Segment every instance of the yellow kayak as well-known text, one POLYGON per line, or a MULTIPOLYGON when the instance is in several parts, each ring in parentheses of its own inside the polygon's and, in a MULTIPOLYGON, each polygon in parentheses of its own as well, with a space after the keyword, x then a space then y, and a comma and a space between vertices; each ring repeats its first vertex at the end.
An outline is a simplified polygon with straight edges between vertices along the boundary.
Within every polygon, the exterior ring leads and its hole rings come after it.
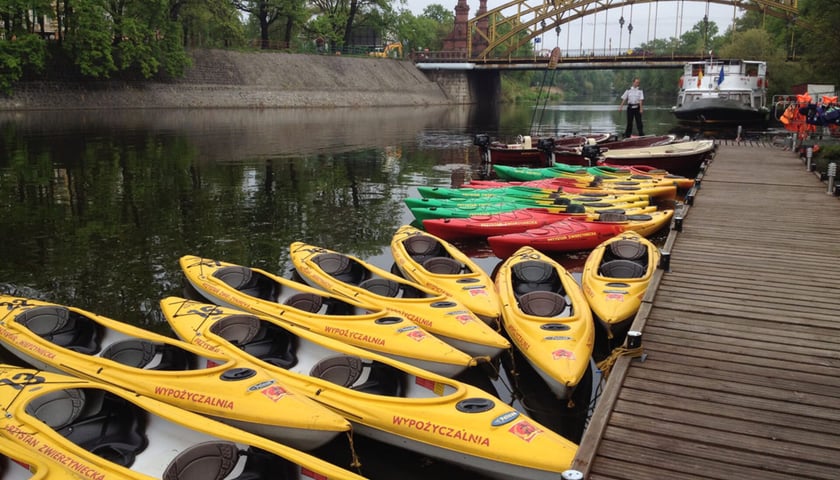
POLYGON ((361 476, 298 450, 202 416, 110 384, 72 377, 68 375, 0 364, 0 398, 4 411, 0 418, 0 443, 19 455, 11 458, 37 466, 35 478, 64 479, 129 480, 243 478, 362 480, 361 476), (49 474, 41 478, 41 468, 49 474))
POLYGON ((0 296, 0 344, 16 357, 34 367, 55 372, 63 371, 77 376, 121 386, 132 391, 202 414, 304 450, 320 447, 351 427, 345 419, 285 385, 279 377, 245 360, 208 355, 206 351, 181 341, 79 309, 26 298, 0 296))
POLYGON ((297 273, 307 282, 326 291, 362 302, 374 308, 384 309, 393 314, 402 315, 414 321, 436 336, 458 349, 474 356, 493 358, 511 346, 505 338, 479 318, 461 303, 421 285, 393 274, 355 257, 301 242, 293 242, 290 247, 291 258, 297 273))
POLYGON ((271 316, 308 329, 319 334, 397 359, 446 376, 455 376, 476 362, 472 357, 431 334, 407 316, 368 305, 354 299, 331 294, 302 283, 272 274, 261 269, 245 267, 226 262, 188 255, 180 258, 180 266, 188 281, 203 297, 219 305, 234 307, 253 313, 271 316))
MULTIPOLYGON (((268 317, 248 314, 234 309, 202 304, 170 296, 161 302, 162 312, 178 336, 211 351, 234 355, 251 351, 251 332, 271 328, 276 342, 295 345, 296 362, 284 370, 265 362, 263 366, 285 376, 288 382, 328 407, 347 416, 357 433, 498 478, 527 480, 556 479, 559 472, 569 468, 577 449, 575 444, 521 413, 503 401, 479 388, 322 336, 268 317)), ((259 358, 260 352, 254 351, 254 358, 259 358)))
POLYGON ((514 344, 543 379, 554 394, 562 400, 568 398, 587 371, 594 346, 594 327, 592 314, 579 286, 571 274, 557 262, 534 248, 526 246, 520 248, 503 262, 498 269, 495 281, 503 303, 503 324, 514 344))
POLYGON ((661 255, 659 249, 651 242, 637 232, 627 231, 603 242, 589 253, 581 277, 582 290, 594 314, 605 327, 611 338, 620 329, 629 325, 639 308, 643 297, 654 273, 659 264, 661 255))
POLYGON ((466 255, 453 245, 438 237, 409 225, 402 225, 391 239, 390 247, 396 266, 403 276, 432 290, 462 303, 474 313, 491 326, 498 327, 501 314, 501 302, 492 280, 488 274, 466 255))
POLYGON ((78 478, 65 469, 60 463, 48 457, 39 456, 27 445, 21 445, 0 434, 0 477, 4 480, 77 480, 78 478))

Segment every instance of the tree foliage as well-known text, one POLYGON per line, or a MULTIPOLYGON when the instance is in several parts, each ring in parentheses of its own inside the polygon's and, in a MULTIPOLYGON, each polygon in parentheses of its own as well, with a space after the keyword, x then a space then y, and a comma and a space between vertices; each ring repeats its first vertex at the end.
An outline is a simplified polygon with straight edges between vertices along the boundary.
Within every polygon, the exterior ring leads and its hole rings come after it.
MULTIPOLYGON (((74 71, 61 74, 94 79, 121 78, 148 78, 180 75, 190 63, 186 48, 234 48, 243 46, 253 37, 261 48, 290 48, 294 51, 311 51, 317 43, 336 51, 352 51, 353 46, 367 48, 394 41, 402 42, 405 51, 441 50, 443 39, 453 30, 454 18, 452 7, 431 3, 419 16, 403 8, 403 0, 0 0, 0 88, 7 90, 21 79, 42 69, 48 74, 67 65, 74 71)), ((779 19, 762 12, 746 10, 725 33, 715 23, 702 20, 676 38, 655 39, 639 46, 643 50, 681 54, 706 55, 710 49, 717 55, 767 60, 775 87, 783 90, 795 83, 809 82, 840 83, 840 75, 835 67, 840 61, 840 37, 829 33, 840 21, 836 0, 799 0, 800 13, 797 24, 791 19, 779 19)), ((632 76, 640 76, 648 92, 659 91, 670 97, 675 87, 673 71, 644 70, 639 72, 624 71, 563 77, 564 88, 579 95, 601 95, 624 88, 632 76)), ((534 56, 534 43, 525 33, 511 37, 505 47, 511 56, 534 56)), ((534 75, 518 75, 517 79, 528 89, 536 80, 534 75)))

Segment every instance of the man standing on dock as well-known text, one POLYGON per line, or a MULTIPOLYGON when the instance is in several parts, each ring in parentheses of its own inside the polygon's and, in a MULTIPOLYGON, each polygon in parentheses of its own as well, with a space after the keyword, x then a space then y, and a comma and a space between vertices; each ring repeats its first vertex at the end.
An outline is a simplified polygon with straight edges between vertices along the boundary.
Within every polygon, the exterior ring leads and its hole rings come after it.
POLYGON ((625 134, 625 138, 629 138, 632 134, 632 130, 633 122, 635 121, 639 136, 644 136, 643 122, 642 119, 644 96, 643 90, 639 88, 640 82, 640 78, 635 78, 631 87, 624 92, 621 97, 621 103, 618 110, 621 111, 626 101, 627 104, 627 120, 625 134))

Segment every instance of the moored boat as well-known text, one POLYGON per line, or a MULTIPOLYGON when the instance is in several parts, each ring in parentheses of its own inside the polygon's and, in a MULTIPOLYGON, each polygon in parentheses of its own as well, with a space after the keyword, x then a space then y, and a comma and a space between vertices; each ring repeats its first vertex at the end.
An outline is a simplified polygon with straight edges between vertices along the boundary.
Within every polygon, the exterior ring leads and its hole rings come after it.
MULTIPOLYGON (((676 142, 676 136, 672 134, 665 135, 650 135, 631 137, 604 142, 598 144, 600 151, 615 150, 665 145, 676 142)), ((591 166, 591 159, 584 154, 585 151, 580 144, 572 147, 561 146, 556 148, 553 153, 555 165, 559 163, 563 164, 583 166, 591 166)))
MULTIPOLYGON (((449 240, 458 240, 486 238, 492 236, 522 232, 532 228, 536 228, 563 220, 567 218, 579 217, 597 220, 599 213, 559 213, 548 209, 536 208, 528 208, 512 211, 489 215, 479 215, 462 218, 449 218, 427 219, 422 222, 425 230, 441 238, 449 240)), ((657 210, 656 206, 649 206, 624 209, 606 209, 605 212, 627 214, 640 214, 649 213, 657 210)))
POLYGON ((493 358, 510 347, 509 341, 488 325, 463 304, 426 287, 391 273, 353 256, 302 242, 293 242, 290 247, 291 260, 298 275, 313 286, 344 297, 353 298, 374 308, 383 309, 392 313, 408 317, 439 338, 456 348, 473 356, 493 358))
POLYGON ((580 218, 571 218, 533 229, 518 233, 488 237, 488 241, 494 254, 500 258, 507 258, 523 246, 529 245, 543 252, 564 252, 593 249, 602 242, 625 231, 634 230, 645 236, 651 235, 668 224, 673 216, 673 210, 669 209, 644 214, 632 215, 609 213, 602 213, 596 221, 580 218))
POLYGON ((767 87, 767 64, 763 61, 732 59, 710 59, 686 63, 680 81, 680 86, 676 104, 672 109, 674 116, 682 123, 697 125, 759 127, 766 125, 769 110, 766 97, 767 87))
POLYGON ((497 288, 503 300, 503 324, 514 344, 558 398, 567 399, 586 373, 594 347, 594 326, 591 312, 578 283, 564 267, 535 248, 524 246, 506 259, 498 268, 495 279, 497 288))
POLYGON ((603 242, 589 253, 581 277, 581 287, 594 315, 604 327, 610 339, 625 332, 629 324, 640 307, 642 299, 659 264, 661 256, 659 249, 648 239, 636 232, 629 231, 620 234, 603 242))
POLYGON ((238 308, 252 313, 266 315, 307 328, 319 334, 394 358, 446 376, 454 376, 474 363, 472 356, 457 349, 431 334, 405 315, 364 304, 351 297, 336 295, 263 270, 195 256, 185 255, 179 261, 182 270, 190 285, 203 297, 216 304, 238 308))
POLYGON ((402 276, 462 303, 474 313, 491 326, 498 326, 501 313, 500 299, 490 276, 458 248, 444 240, 410 225, 402 225, 393 236, 390 245, 396 268, 402 276))
POLYGON ((84 478, 107 480, 195 480, 232 478, 245 479, 270 478, 281 480, 364 480, 361 476, 313 456, 282 444, 108 383, 102 383, 38 369, 0 365, 0 400, 3 406, 0 425, 4 443, 34 459, 34 464, 48 467, 49 479, 84 478))
POLYGON ((261 329, 260 324, 268 323, 281 330, 284 338, 277 341, 295 345, 296 363, 278 374, 284 374, 287 380, 330 408, 347 416, 353 422, 354 432, 474 470, 495 478, 528 480, 555 478, 558 472, 568 468, 577 449, 576 445, 524 415, 501 400, 479 388, 387 358, 267 317, 256 316, 236 310, 169 297, 161 302, 162 310, 179 337, 218 352, 249 351, 249 332, 261 329))
MULTIPOLYGON (((509 212, 531 207, 514 204, 461 204, 457 203, 449 207, 445 206, 421 208, 409 208, 417 221, 422 222, 428 219, 465 218, 509 212)), ((649 200, 640 198, 635 201, 617 202, 590 197, 587 201, 579 203, 571 203, 562 206, 546 208, 552 212, 566 214, 589 213, 599 213, 607 211, 624 210, 649 207, 649 200)))
POLYGON ((283 384, 280 379, 244 360, 213 356, 187 343, 79 309, 27 298, 0 296, 0 304, 6 305, 0 317, 0 344, 17 358, 40 369, 61 372, 118 385, 136 392, 285 443, 296 448, 307 450, 319 447, 351 427, 346 420, 283 384))
POLYGON ((553 152, 555 148, 562 147, 569 148, 586 144, 588 142, 599 143, 606 142, 614 137, 609 133, 593 133, 585 135, 571 135, 567 136, 538 138, 527 136, 519 136, 516 143, 507 143, 491 140, 489 136, 485 134, 475 135, 474 144, 478 147, 480 157, 485 164, 514 165, 519 166, 542 167, 549 166, 554 163, 553 152))

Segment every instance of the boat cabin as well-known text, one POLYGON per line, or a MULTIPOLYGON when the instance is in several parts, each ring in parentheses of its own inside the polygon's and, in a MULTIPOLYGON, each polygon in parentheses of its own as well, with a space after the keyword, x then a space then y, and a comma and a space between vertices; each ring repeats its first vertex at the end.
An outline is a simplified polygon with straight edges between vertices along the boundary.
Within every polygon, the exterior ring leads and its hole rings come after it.
POLYGON ((746 60, 709 59, 701 61, 687 63, 684 67, 684 72, 680 79, 680 88, 677 101, 677 108, 705 98, 715 98, 729 100, 754 109, 766 109, 766 95, 767 81, 766 62, 746 60))

